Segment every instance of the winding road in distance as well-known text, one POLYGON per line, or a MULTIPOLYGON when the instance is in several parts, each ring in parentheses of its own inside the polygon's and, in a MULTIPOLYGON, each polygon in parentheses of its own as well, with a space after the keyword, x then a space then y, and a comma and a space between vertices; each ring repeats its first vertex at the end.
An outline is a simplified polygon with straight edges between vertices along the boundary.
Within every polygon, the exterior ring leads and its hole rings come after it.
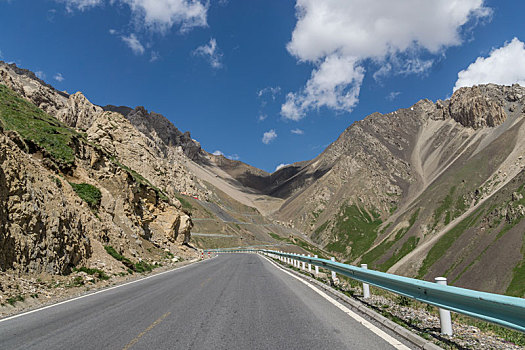
POLYGON ((225 254, 218 257, 145 279, 40 310, 0 320, 0 349, 185 349, 383 349, 401 349, 414 348, 391 335, 383 338, 363 325, 303 282, 274 266, 264 258, 255 254, 225 254))

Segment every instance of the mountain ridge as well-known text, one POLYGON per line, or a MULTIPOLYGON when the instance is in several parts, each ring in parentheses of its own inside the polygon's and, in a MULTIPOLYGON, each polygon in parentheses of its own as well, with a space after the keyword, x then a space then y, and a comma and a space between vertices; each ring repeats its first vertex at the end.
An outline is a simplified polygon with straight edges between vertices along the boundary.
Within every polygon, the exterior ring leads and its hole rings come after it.
POLYGON ((525 291, 520 285, 524 267, 524 240, 521 231, 525 208, 522 198, 525 162, 525 88, 518 85, 504 86, 490 84, 458 89, 449 99, 433 102, 425 98, 410 107, 384 114, 374 113, 351 125, 332 143, 314 159, 293 163, 270 174, 245 163, 205 152, 189 132, 181 132, 167 118, 142 107, 108 106, 100 107, 92 104, 80 93, 70 95, 60 93, 25 71, 0 64, 0 82, 66 124, 87 135, 87 139, 140 175, 161 192, 192 208, 195 228, 201 235, 196 240, 201 247, 256 244, 281 244, 282 239, 301 239, 313 249, 321 248, 343 261, 356 264, 366 262, 372 268, 430 280, 436 275, 451 275, 452 284, 522 296, 525 291), (486 268, 498 275, 497 284, 486 284, 479 275, 486 268), (490 264, 504 246, 509 252, 495 270, 490 264), (467 243, 469 239, 476 242, 476 246, 467 243))

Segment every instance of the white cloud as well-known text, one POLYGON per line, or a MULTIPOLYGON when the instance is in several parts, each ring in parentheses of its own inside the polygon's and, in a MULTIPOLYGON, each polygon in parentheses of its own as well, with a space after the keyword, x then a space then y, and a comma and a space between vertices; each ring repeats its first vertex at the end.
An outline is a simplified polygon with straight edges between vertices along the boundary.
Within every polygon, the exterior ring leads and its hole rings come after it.
MULTIPOLYGON (((142 25, 153 31, 165 32, 170 29, 175 25, 179 26, 181 31, 184 32, 194 27, 203 27, 207 26, 207 12, 209 5, 209 1, 193 0, 109 0, 109 4, 122 3, 128 5, 131 10, 134 20, 137 24, 142 25)), ((66 4, 67 11, 79 10, 82 11, 108 2, 104 0, 55 0, 66 4)))
POLYGON ((265 121, 263 120, 267 119, 267 115, 265 114, 261 114, 258 116, 258 120, 261 121, 265 121))
POLYGON ((115 35, 119 32, 117 30, 113 29, 109 29, 109 34, 114 35, 115 35))
POLYGON ((200 27, 207 26, 207 12, 209 4, 207 1, 193 0, 119 0, 120 2, 128 4, 138 23, 142 23, 151 30, 165 32, 175 25, 179 25, 183 32, 195 27, 200 27))
POLYGON ((133 33, 128 36, 121 36, 122 41, 124 41, 128 47, 132 50, 134 54, 138 55, 142 55, 145 51, 144 47, 138 39, 135 34, 134 35, 133 33))
POLYGON ((281 91, 281 87, 279 86, 275 86, 277 87, 267 87, 262 89, 257 92, 257 96, 259 97, 263 97, 265 95, 269 95, 274 101, 281 91))
POLYGON ((304 133, 305 132, 301 129, 297 128, 296 129, 292 129, 291 132, 293 134, 299 135, 303 135, 304 133))
POLYGON ((46 78, 46 74, 42 71, 36 71, 35 74, 37 77, 38 78, 42 80, 44 80, 46 78))
POLYGON ((223 55, 219 51, 215 38, 211 38, 208 44, 203 45, 198 47, 193 51, 193 55, 200 56, 207 58, 209 62, 212 67, 217 69, 222 67, 221 59, 223 55))
POLYGON ((358 98, 361 84, 365 73, 364 68, 357 66, 356 58, 350 57, 345 57, 338 54, 332 54, 325 59, 313 72, 304 89, 299 93, 288 93, 286 97, 286 101, 281 108, 281 113, 285 118, 298 121, 305 116, 306 112, 312 109, 318 109, 323 106, 342 111, 351 111, 354 106, 358 103, 358 98))
POLYGON ((364 75, 363 63, 367 60, 383 65, 382 72, 378 75, 396 72, 402 74, 420 73, 431 67, 433 60, 420 58, 422 54, 430 55, 442 53, 447 47, 461 44, 461 29, 467 22, 489 17, 492 11, 484 6, 484 0, 418 0, 377 0, 365 3, 359 0, 296 0, 297 23, 287 47, 288 51, 300 61, 313 64, 315 67, 309 80, 301 91, 289 93, 280 113, 287 119, 300 120, 309 110, 327 107, 337 110, 351 111, 358 102, 359 91, 364 75), (341 74, 333 74, 341 69, 341 74))
POLYGON ((67 11, 69 12, 73 12, 74 10, 78 10, 83 11, 92 7, 94 7, 102 4, 104 0, 57 0, 58 2, 65 3, 67 11))
POLYGON ((386 97, 387 100, 392 101, 398 97, 401 93, 402 92, 397 91, 393 91, 389 93, 386 97))
POLYGON ((238 154, 226 155, 221 151, 219 150, 217 150, 212 153, 212 154, 216 156, 223 156, 231 160, 239 160, 240 158, 238 154))
POLYGON ((506 42, 501 48, 493 49, 488 57, 478 57, 475 62, 469 65, 467 69, 463 70, 458 73, 458 79, 454 87, 454 91, 461 87, 481 84, 492 83, 504 85, 511 85, 515 83, 525 86, 525 44, 515 37, 511 42, 506 42))
POLYGON ((58 73, 53 77, 56 81, 61 82, 64 80, 65 80, 65 79, 61 73, 58 73))
POLYGON ((282 168, 286 167, 287 166, 291 164, 286 164, 282 163, 280 164, 275 168, 274 172, 275 172, 281 169, 282 168))
POLYGON ((277 138, 277 134, 274 129, 272 129, 263 133, 262 141, 264 144, 268 144, 277 138))

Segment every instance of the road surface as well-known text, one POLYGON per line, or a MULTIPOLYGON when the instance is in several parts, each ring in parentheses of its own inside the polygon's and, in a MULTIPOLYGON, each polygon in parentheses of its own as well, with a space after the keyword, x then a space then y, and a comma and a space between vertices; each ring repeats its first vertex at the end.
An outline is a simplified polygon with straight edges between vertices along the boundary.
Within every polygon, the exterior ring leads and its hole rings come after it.
POLYGON ((254 254, 226 254, 219 257, 116 288, 14 318, 0 320, 0 349, 218 349, 393 349, 392 345, 357 322, 302 282, 275 267, 262 257, 254 254))

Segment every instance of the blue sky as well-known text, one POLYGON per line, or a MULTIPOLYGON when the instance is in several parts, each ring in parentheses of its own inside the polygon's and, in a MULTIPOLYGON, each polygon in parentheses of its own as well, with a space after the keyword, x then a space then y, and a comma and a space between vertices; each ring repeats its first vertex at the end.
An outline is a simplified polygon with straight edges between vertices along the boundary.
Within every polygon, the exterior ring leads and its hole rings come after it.
POLYGON ((208 152, 218 151, 270 172, 280 165, 313 158, 355 121, 377 111, 384 113, 409 106, 424 98, 434 100, 448 98, 456 87, 491 81, 506 84, 525 81, 525 28, 522 16, 525 11, 525 3, 521 1, 383 0, 291 0, 212 0, 207 2, 196 0, 0 0, 0 22, 4 29, 0 39, 0 58, 36 72, 56 88, 70 92, 82 91, 94 104, 140 105, 164 115, 183 131, 190 131, 208 152))

